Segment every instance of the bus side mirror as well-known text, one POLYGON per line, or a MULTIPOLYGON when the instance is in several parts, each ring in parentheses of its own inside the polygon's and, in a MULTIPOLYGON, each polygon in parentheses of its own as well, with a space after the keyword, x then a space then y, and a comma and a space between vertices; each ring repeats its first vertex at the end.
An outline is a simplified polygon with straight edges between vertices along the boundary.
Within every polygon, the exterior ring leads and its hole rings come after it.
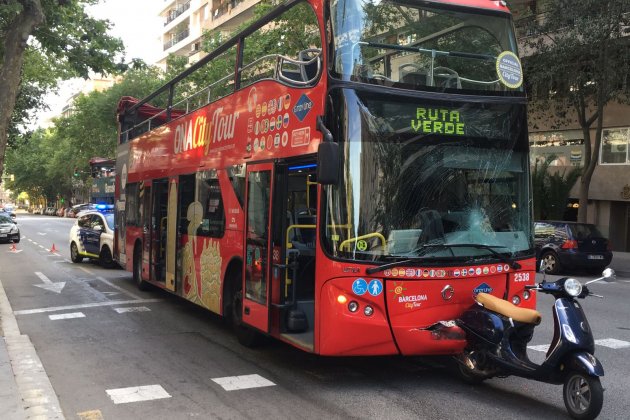
POLYGON ((338 143, 325 141, 320 143, 318 149, 317 176, 317 182, 322 185, 336 185, 339 181, 339 156, 338 143))

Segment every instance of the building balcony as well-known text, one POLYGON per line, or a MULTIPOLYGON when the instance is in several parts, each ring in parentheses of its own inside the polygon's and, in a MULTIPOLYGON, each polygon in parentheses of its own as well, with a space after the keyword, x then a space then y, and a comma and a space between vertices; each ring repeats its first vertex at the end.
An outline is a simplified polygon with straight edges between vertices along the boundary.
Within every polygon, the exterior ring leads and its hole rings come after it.
POLYGON ((190 6, 191 0, 190 0, 178 5, 175 8, 168 11, 165 22, 164 21, 164 26, 166 26, 190 8, 190 6))
POLYGON ((190 31, 187 27, 186 29, 181 31, 176 34, 169 40, 165 42, 164 43, 163 47, 164 51, 168 50, 169 49, 188 37, 190 35, 190 31))

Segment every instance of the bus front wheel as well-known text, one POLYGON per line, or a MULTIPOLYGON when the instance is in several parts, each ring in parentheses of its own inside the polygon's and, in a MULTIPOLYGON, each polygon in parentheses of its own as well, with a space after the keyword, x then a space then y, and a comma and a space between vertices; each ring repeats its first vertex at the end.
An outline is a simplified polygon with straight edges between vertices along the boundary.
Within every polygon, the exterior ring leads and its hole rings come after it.
POLYGON ((231 304, 232 311, 231 315, 232 327, 239 343, 247 347, 255 347, 261 344, 263 340, 263 336, 258 332, 244 324, 242 319, 243 301, 243 296, 242 287, 236 287, 234 292, 232 295, 232 306, 231 304))
POLYGON ((142 279, 142 252, 140 247, 137 245, 134 251, 133 264, 133 279, 137 286, 139 290, 144 291, 149 290, 149 283, 148 283, 142 279))

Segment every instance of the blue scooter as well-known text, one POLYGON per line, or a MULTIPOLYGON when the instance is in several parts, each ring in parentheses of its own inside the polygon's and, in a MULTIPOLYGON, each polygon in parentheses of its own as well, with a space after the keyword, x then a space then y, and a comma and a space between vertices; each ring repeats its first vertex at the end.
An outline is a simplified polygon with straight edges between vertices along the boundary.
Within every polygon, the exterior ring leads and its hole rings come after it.
MULTIPOLYGON (((492 377, 513 375, 553 384, 563 384, 563 399, 568 412, 574 419, 595 419, 603 407, 603 389, 599 378, 605 374, 599 359, 594 357, 594 341, 593 334, 582 308, 577 299, 592 296, 602 297, 589 292, 588 285, 601 280, 610 282, 615 280, 614 269, 605 269, 600 278, 589 281, 584 286, 577 279, 565 277, 553 282, 547 282, 544 276, 540 284, 527 286, 526 289, 552 295, 556 299, 553 306, 554 326, 554 335, 543 363, 539 365, 530 361, 527 355, 527 344, 532 338, 535 326, 541 322, 539 311, 518 307, 507 301, 485 293, 478 293, 475 298, 477 303, 454 322, 466 332, 468 344, 463 353, 457 357, 459 372, 463 379, 470 383, 477 383, 492 377)), ((544 261, 540 271, 545 272, 544 261)))

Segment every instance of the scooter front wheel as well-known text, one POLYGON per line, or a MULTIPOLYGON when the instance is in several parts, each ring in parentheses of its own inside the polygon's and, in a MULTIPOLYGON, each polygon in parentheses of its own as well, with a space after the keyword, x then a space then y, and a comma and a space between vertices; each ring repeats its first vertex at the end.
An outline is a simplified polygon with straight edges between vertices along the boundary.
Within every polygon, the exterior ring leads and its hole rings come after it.
POLYGON ((591 376, 581 372, 574 372, 569 373, 565 379, 563 389, 563 395, 566 408, 572 418, 582 420, 597 418, 603 406, 603 389, 599 378, 591 376))

